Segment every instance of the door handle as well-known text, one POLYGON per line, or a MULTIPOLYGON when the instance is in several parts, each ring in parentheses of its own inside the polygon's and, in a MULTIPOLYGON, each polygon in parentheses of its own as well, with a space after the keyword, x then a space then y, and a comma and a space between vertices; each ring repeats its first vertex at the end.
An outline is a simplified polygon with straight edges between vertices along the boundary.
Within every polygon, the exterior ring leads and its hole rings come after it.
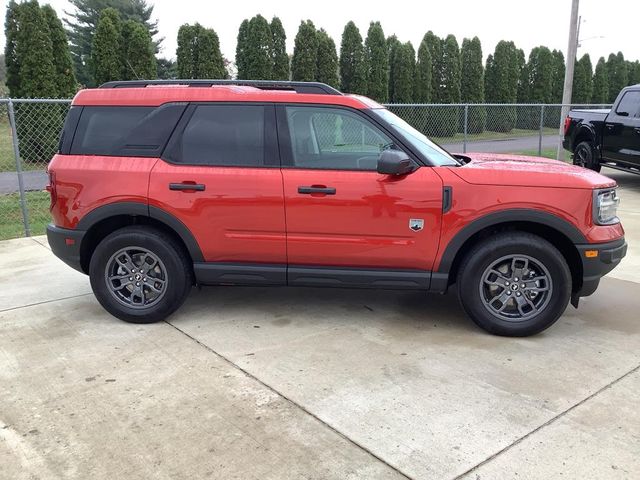
POLYGON ((634 131, 636 134, 640 134, 640 127, 636 127, 635 129, 634 127, 634 131))
POLYGON ((315 194, 336 195, 336 189, 332 187, 327 187, 323 185, 314 185, 310 186, 298 186, 298 193, 303 194, 315 194))
POLYGON ((201 191, 205 190, 205 184, 197 184, 194 182, 188 181, 178 183, 169 183, 169 190, 180 191, 190 192, 201 191))
POLYGON ((606 123, 605 125, 608 130, 612 130, 616 125, 611 123, 606 123))

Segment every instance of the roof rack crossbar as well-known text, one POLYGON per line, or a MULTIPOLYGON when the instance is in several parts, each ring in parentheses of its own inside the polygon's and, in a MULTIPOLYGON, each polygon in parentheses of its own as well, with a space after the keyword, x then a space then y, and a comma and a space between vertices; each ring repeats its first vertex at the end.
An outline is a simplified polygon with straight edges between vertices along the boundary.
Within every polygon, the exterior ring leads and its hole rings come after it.
POLYGON ((152 85, 183 85, 191 87, 208 87, 218 85, 241 86, 249 86, 261 89, 270 90, 292 90, 298 93, 338 95, 343 95, 340 91, 324 83, 316 82, 280 81, 256 80, 224 80, 190 79, 185 80, 178 79, 174 80, 141 80, 119 81, 111 81, 103 84, 98 88, 140 88, 152 85))

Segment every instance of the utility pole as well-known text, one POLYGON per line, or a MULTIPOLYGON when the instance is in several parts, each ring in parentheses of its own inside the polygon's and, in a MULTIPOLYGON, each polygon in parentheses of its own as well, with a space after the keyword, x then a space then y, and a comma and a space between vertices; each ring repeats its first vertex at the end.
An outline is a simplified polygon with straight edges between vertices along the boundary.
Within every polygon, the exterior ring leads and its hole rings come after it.
POLYGON ((565 73, 563 93, 560 123, 559 128, 559 140, 557 152, 557 160, 564 160, 564 150, 562 146, 563 127, 565 118, 568 113, 572 97, 572 90, 574 70, 578 43, 578 30, 579 26, 578 22, 579 0, 572 0, 569 35, 567 55, 567 61, 565 73))

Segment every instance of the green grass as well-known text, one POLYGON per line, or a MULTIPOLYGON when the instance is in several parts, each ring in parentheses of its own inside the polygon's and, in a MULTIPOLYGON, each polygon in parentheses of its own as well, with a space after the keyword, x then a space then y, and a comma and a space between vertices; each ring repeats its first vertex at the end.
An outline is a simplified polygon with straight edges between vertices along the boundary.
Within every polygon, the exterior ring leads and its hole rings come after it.
MULTIPOLYGON (((11 130, 8 121, 4 120, 0 122, 0 172, 16 172, 16 167, 11 130)), ((21 166, 23 171, 38 170, 44 170, 47 166, 43 163, 29 163, 23 161, 21 166)))
MULTIPOLYGON (((0 240, 4 240, 24 236, 24 228, 19 196, 18 192, 0 196, 0 240)), ((31 235, 41 235, 45 233, 45 227, 50 221, 49 207, 50 203, 50 198, 48 193, 43 191, 26 192, 26 200, 30 223, 31 235)))
MULTIPOLYGON (((517 129, 513 129, 509 132, 503 133, 487 131, 477 134, 470 134, 466 137, 468 142, 476 141, 502 139, 537 136, 540 134, 538 130, 517 129)), ((439 144, 456 143, 462 143, 464 140, 464 136, 461 132, 451 137, 430 137, 433 141, 439 144)), ((551 135, 559 133, 557 129, 545 127, 543 130, 543 135, 551 135)))
MULTIPOLYGON (((519 155, 534 156, 538 156, 551 159, 556 159, 557 155, 557 149, 555 148, 542 149, 540 156, 537 151, 539 150, 535 149, 512 152, 511 153, 519 155)), ((571 163, 571 157, 570 159, 571 153, 568 151, 564 151, 564 161, 571 163)))

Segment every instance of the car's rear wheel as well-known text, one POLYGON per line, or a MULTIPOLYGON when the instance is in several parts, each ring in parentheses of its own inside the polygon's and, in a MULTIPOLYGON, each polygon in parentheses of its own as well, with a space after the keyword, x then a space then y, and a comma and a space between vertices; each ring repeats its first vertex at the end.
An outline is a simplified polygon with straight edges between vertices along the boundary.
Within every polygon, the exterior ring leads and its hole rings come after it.
POLYGON ((457 281, 459 298, 464 309, 475 323, 490 333, 507 336, 526 336, 538 333, 552 325, 566 309, 571 293, 571 274, 565 258, 551 243, 538 236, 522 232, 506 232, 494 236, 476 245, 469 251, 460 267, 457 281))
POLYGON ((598 172, 602 169, 597 159, 597 153, 593 144, 589 141, 582 141, 575 147, 573 161, 574 165, 580 166, 598 172))
POLYGON ((186 298, 192 285, 190 264, 186 254, 174 238, 155 228, 143 226, 131 226, 114 231, 97 245, 90 262, 90 280, 93 291, 100 304, 110 313, 118 318, 131 323, 150 323, 162 320, 179 308, 186 298))

